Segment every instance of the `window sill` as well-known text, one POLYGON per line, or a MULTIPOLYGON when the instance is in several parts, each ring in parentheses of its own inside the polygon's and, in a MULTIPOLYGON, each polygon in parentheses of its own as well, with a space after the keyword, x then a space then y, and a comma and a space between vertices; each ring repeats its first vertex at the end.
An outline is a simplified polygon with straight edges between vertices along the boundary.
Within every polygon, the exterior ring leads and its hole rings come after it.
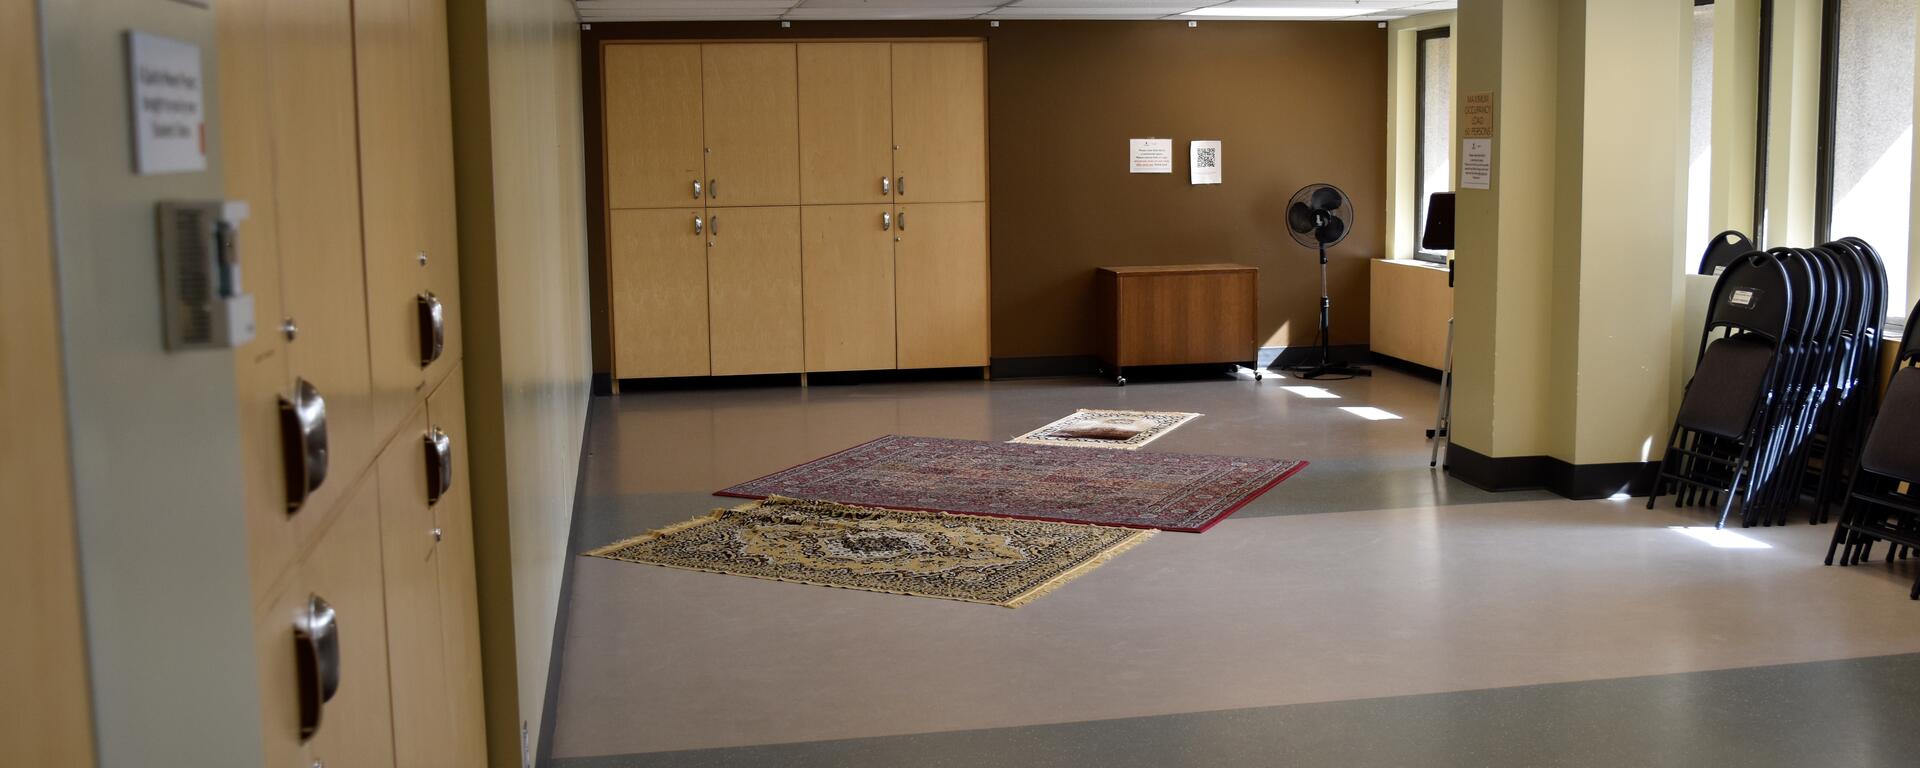
POLYGON ((1423 268, 1436 271, 1444 272, 1448 270, 1446 263, 1439 263, 1413 258, 1383 259, 1379 260, 1386 264, 1423 268))

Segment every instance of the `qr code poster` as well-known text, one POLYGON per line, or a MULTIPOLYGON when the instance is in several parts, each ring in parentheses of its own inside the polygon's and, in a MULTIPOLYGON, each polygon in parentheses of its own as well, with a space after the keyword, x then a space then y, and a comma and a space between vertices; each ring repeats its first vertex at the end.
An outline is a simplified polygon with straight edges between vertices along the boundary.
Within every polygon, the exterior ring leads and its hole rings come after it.
POLYGON ((1195 140, 1190 143, 1190 155, 1191 183, 1195 185, 1222 183, 1221 148, 1221 140, 1195 140))

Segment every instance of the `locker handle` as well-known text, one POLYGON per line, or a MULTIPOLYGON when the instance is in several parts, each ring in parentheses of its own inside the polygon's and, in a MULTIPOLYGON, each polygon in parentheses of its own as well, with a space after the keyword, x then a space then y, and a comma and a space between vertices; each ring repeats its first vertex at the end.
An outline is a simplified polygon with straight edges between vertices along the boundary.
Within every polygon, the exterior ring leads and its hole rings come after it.
POLYGON ((445 316, 443 303, 429 290, 417 296, 417 316, 421 356, 420 363, 423 368, 428 367, 439 359, 444 351, 445 341, 445 316))
POLYGON ((898 177, 895 187, 896 191, 899 196, 905 196, 905 180, 904 175, 898 177))
POLYGON ((881 219, 883 232, 891 229, 892 221, 892 215, 888 212, 883 212, 881 219))
POLYGON ((287 511, 289 515, 297 511, 326 478, 328 466, 328 444, 325 401, 317 389, 302 377, 295 381, 293 396, 279 399, 283 449, 283 462, 287 485, 287 511))
POLYGON ((697 235, 702 234, 704 230, 702 218, 696 214, 693 218, 693 232, 697 235))
POLYGON ((899 230, 904 232, 907 228, 907 220, 906 215, 907 211, 905 209, 901 209, 898 213, 897 218, 897 225, 899 230))
POLYGON ((300 737, 303 742, 310 740, 320 727, 323 706, 337 694, 341 677, 338 626, 335 611, 324 599, 315 594, 310 596, 306 611, 295 620, 296 665, 299 683, 300 737))
POLYGON ((709 233, 716 236, 719 234, 718 223, 718 214, 711 214, 708 219, 708 229, 709 233))
POLYGON ((697 179, 692 181, 692 197, 699 200, 702 196, 702 191, 703 189, 700 180, 697 179))
POLYGON ((882 176, 880 179, 881 194, 884 196, 892 194, 891 180, 886 176, 882 176))
POLYGON ((707 193, 709 199, 717 199, 718 195, 717 188, 717 179, 709 179, 707 193))
POLYGON ((436 504, 451 488, 453 481, 453 466, 451 440, 449 434, 436 425, 430 428, 424 437, 427 480, 427 501, 429 506, 436 504))

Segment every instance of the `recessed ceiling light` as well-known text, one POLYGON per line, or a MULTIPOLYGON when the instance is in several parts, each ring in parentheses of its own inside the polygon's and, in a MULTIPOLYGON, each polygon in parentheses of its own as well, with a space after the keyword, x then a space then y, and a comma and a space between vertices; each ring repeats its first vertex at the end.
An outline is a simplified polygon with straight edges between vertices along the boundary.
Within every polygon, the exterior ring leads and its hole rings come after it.
POLYGON ((1178 14, 1184 16, 1194 16, 1293 19, 1317 19, 1351 17, 1367 14, 1371 9, 1352 6, 1330 7, 1254 7, 1224 5, 1200 8, 1178 14))

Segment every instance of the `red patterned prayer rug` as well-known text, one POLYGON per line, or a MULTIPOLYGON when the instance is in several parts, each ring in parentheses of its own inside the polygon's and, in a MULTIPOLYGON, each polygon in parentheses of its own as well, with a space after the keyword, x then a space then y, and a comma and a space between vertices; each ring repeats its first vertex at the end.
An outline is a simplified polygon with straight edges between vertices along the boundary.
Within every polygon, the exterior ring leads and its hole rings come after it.
POLYGON ((777 473, 719 491, 715 495, 751 498, 779 496, 920 511, 936 511, 1200 533, 1306 466, 1305 461, 1210 455, 1123 451, 890 435, 777 473))

